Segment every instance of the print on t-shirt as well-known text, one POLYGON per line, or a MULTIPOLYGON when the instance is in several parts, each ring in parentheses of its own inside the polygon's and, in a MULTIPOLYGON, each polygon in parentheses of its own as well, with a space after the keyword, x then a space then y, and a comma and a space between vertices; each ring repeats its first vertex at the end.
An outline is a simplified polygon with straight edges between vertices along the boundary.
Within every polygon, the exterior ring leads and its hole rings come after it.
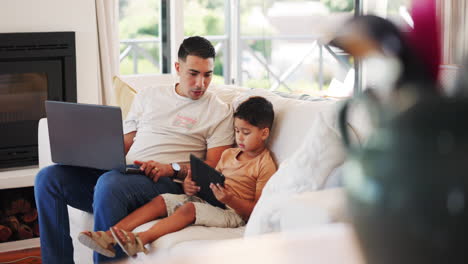
POLYGON ((177 114, 173 122, 173 126, 185 128, 189 130, 193 128, 197 122, 198 120, 195 119, 191 117, 184 116, 180 114, 177 114))

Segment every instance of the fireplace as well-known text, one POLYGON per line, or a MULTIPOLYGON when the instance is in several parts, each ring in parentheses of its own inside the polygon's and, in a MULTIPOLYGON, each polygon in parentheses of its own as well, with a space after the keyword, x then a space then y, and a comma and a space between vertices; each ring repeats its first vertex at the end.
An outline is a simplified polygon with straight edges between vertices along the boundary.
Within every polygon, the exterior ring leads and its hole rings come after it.
POLYGON ((76 102, 76 80, 75 32, 45 32, 43 33, 6 33, 0 34, 0 169, 7 168, 28 166, 38 164, 37 135, 38 121, 45 116, 44 100, 50 100, 76 102))

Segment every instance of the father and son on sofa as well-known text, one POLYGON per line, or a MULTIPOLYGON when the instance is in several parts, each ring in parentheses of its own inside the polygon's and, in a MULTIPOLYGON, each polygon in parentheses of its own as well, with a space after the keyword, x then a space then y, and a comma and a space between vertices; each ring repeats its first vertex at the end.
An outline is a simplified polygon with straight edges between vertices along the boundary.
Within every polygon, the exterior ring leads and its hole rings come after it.
MULTIPOLYGON (((73 263, 73 244, 77 238, 81 243, 95 251, 94 262, 100 262, 148 251, 145 245, 154 241, 152 248, 160 247, 161 239, 193 228, 192 224, 227 230, 236 230, 234 235, 218 236, 213 239, 232 238, 282 230, 285 217, 282 212, 285 207, 294 207, 290 203, 292 194, 308 192, 339 186, 340 167, 346 157, 336 127, 336 106, 333 100, 304 101, 284 98, 267 91, 225 86, 208 89, 213 72, 215 52, 210 42, 200 36, 184 39, 178 52, 179 61, 174 65, 180 80, 175 84, 142 89, 136 95, 124 122, 124 139, 127 163, 139 165, 144 175, 123 175, 115 171, 109 172, 59 165, 44 167, 36 177, 35 192, 40 221, 42 258, 44 263, 73 263), (188 160, 190 152, 203 159, 226 176, 225 186, 210 185, 217 199, 226 205, 226 210, 210 205, 195 195, 199 189, 192 180, 188 160), (68 224, 74 216, 67 205, 94 214, 94 233, 83 228, 79 234, 73 234, 68 224), (149 228, 134 229, 145 223, 165 216, 149 228), (280 165, 277 173, 274 160, 280 165), (237 147, 233 149, 234 135, 237 147), (247 227, 241 227, 248 221, 247 227)), ((342 219, 342 192, 332 191, 326 200, 334 200, 324 210, 328 221, 342 219)), ((360 139, 358 130, 353 126, 354 139, 360 139)), ((40 142, 43 137, 44 121, 39 130, 40 142)), ((185 239, 176 238, 170 247, 185 239)), ((196 236, 185 240, 209 238, 196 236)), ((75 251, 75 262, 79 259, 75 251)))

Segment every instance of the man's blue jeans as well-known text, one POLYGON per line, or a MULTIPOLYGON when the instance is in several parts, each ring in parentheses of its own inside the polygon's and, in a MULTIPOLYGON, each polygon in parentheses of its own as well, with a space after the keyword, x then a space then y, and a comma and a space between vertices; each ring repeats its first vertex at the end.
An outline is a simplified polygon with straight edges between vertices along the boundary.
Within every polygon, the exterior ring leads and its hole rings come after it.
MULTIPOLYGON (((167 177, 162 177, 156 184, 145 175, 123 174, 117 171, 106 171, 79 167, 59 165, 52 165, 41 170, 36 176, 34 188, 37 208, 39 215, 40 235, 42 262, 49 264, 62 263, 73 263, 73 249, 72 242, 69 232, 69 219, 67 205, 94 214, 94 230, 107 230, 123 218, 158 195, 164 193, 182 193, 180 186, 167 177)), ((103 262, 110 259, 94 252, 94 263, 103 262)), ((116 245, 116 258, 126 256, 116 245)))

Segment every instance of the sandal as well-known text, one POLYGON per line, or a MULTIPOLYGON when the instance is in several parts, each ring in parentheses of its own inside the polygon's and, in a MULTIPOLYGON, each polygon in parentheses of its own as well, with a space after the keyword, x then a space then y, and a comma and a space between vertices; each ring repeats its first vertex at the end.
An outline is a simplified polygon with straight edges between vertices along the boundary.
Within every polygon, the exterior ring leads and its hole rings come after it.
POLYGON ((94 251, 98 252, 98 253, 107 257, 115 257, 115 251, 114 246, 116 245, 116 241, 114 240, 113 236, 108 235, 106 232, 102 231, 93 232, 89 231, 85 231, 78 234, 78 239, 81 243, 94 251))
POLYGON ((140 238, 139 237, 138 233, 132 233, 134 237, 133 241, 128 234, 131 232, 127 232, 123 230, 116 227, 111 227, 111 229, 110 230, 114 238, 125 253, 129 256, 135 256, 138 252, 143 252, 148 255, 148 251, 143 244, 140 238), (121 232, 125 237, 125 241, 121 240, 117 234, 117 232, 121 232))

